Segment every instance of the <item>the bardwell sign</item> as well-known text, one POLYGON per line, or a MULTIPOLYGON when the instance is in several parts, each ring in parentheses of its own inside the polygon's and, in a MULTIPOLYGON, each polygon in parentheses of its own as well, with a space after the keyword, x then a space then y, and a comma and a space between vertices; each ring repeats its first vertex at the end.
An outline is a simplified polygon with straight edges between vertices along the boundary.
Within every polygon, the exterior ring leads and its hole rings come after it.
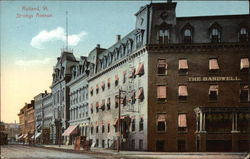
POLYGON ((192 77, 188 77, 188 82, 208 82, 212 81, 213 82, 228 81, 240 81, 241 79, 239 77, 235 76, 214 76, 210 77, 204 76, 196 76, 192 77))

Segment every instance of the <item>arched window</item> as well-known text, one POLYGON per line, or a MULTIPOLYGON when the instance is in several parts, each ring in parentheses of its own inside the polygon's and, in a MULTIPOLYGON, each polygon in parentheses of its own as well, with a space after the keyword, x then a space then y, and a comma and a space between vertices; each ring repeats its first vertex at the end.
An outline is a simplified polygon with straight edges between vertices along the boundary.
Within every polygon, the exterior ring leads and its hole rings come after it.
POLYGON ((187 43, 191 43, 192 39, 192 34, 190 29, 185 29, 184 32, 184 42, 187 43))
POLYGON ((184 32, 184 36, 191 36, 191 30, 190 29, 186 29, 184 32))
POLYGON ((220 31, 216 28, 213 28, 211 31, 210 36, 211 42, 216 43, 216 42, 220 42, 221 35, 220 31))

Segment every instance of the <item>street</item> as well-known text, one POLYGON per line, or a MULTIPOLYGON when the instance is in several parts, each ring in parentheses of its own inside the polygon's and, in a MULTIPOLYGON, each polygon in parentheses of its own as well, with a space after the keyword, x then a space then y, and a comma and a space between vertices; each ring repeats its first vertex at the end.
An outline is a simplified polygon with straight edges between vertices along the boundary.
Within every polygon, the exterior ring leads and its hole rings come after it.
POLYGON ((207 152, 203 153, 188 152, 184 153, 172 152, 148 152, 126 151, 121 151, 119 154, 115 153, 104 153, 96 152, 92 151, 87 153, 83 151, 81 152, 71 152, 68 150, 54 150, 46 148, 35 147, 31 146, 17 145, 4 145, 6 146, 1 146, 1 159, 216 159, 246 159, 246 157, 247 153, 211 153, 207 152))
POLYGON ((64 152, 60 151, 52 150, 41 148, 28 146, 18 145, 3 145, 5 146, 1 146, 1 159, 39 159, 37 158, 44 159, 104 159, 113 158, 115 157, 107 156, 98 156, 98 154, 90 154, 76 153, 64 152))

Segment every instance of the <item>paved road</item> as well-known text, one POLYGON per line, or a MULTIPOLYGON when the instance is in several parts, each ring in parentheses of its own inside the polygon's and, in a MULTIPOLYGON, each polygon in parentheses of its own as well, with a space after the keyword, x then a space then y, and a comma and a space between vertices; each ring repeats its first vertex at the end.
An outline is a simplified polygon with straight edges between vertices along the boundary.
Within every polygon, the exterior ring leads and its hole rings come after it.
POLYGON ((1 159, 102 159, 115 158, 111 156, 101 156, 97 154, 91 154, 75 153, 65 152, 53 150, 46 149, 42 148, 34 147, 19 145, 3 145, 5 146, 1 146, 1 159))
POLYGON ((36 147, 25 146, 21 145, 4 145, 6 146, 1 146, 1 159, 245 159, 246 157, 246 153, 170 153, 166 153, 144 152, 136 152, 122 151, 119 155, 117 154, 111 155, 113 154, 101 154, 97 152, 87 153, 89 154, 83 153, 85 152, 80 153, 66 152, 55 150, 36 147))

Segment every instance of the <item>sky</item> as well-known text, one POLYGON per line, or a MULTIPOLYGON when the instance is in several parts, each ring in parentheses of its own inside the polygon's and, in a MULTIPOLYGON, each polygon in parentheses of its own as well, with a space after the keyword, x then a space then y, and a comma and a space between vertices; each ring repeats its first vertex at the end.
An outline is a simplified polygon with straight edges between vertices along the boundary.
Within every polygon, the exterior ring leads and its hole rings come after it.
MULTIPOLYGON (((134 29, 135 25, 135 18, 134 14, 138 11, 140 7, 150 3, 150 1, 123 1, 118 1, 26 1, 0 1, 0 25, 1 73, 1 121, 8 122, 19 122, 18 115, 19 111, 25 104, 30 102, 36 95, 47 90, 50 92, 50 87, 52 80, 52 73, 57 57, 60 56, 61 48, 65 48, 65 19, 66 11, 68 11, 68 19, 69 47, 73 50, 75 57, 86 56, 99 43, 103 48, 107 48, 114 44, 116 35, 124 36, 134 29)), ((177 1, 176 17, 191 16, 220 15, 249 14, 249 5, 247 0, 245 1, 177 1)))

